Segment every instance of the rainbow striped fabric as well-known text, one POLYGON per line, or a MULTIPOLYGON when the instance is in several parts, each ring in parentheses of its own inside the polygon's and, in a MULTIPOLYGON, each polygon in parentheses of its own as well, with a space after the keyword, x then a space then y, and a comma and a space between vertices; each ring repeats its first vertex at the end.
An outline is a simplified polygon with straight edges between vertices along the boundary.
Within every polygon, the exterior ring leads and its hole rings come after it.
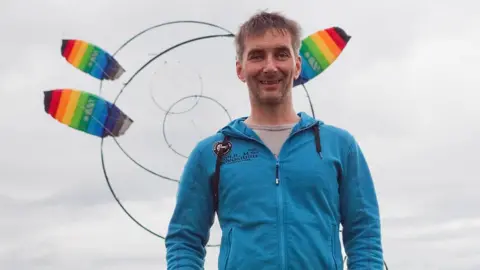
POLYGON ((78 69, 90 75, 95 78, 102 80, 114 80, 119 78, 125 71, 123 67, 108 53, 95 45, 86 42, 81 40, 63 39, 62 41, 61 52, 62 56, 72 65, 78 69))
POLYGON ((124 134, 134 121, 126 115, 116 106, 100 97, 90 93, 73 89, 56 89, 44 91, 44 106, 45 112, 52 116, 56 120, 70 127, 98 137, 112 136, 116 137, 124 134))
POLYGON ((300 51, 300 55, 302 59, 302 70, 298 79, 294 81, 294 86, 304 84, 321 73, 331 65, 337 58, 343 50, 352 36, 347 35, 344 30, 338 27, 331 27, 314 33, 302 40, 300 51))

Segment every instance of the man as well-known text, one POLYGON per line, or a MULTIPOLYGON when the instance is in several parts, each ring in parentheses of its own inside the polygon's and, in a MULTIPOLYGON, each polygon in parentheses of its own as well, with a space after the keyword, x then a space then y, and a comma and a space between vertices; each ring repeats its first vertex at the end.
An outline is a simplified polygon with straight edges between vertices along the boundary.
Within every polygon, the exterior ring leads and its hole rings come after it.
POLYGON ((300 74, 301 60, 299 56, 300 28, 296 23, 276 13, 260 12, 242 25, 236 38, 237 48, 236 69, 239 79, 247 84, 251 103, 251 116, 234 120, 215 134, 197 144, 190 156, 184 169, 177 196, 177 201, 166 239, 168 269, 203 269, 210 229, 217 213, 222 231, 221 247, 218 264, 219 269, 254 270, 278 269, 299 270, 343 269, 343 264, 338 226, 343 225, 343 240, 350 270, 372 270, 383 269, 383 260, 379 211, 374 185, 365 159, 356 141, 348 132, 314 119, 302 112, 295 113, 292 101, 292 83, 300 74))

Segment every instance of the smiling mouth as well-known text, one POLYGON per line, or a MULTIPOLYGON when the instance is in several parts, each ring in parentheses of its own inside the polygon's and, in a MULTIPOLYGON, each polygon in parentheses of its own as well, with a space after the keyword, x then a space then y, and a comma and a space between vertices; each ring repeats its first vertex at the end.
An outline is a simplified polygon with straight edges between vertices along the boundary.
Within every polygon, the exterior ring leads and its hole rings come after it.
POLYGON ((278 80, 260 80, 260 83, 264 85, 272 85, 280 83, 282 80, 280 79, 278 80))

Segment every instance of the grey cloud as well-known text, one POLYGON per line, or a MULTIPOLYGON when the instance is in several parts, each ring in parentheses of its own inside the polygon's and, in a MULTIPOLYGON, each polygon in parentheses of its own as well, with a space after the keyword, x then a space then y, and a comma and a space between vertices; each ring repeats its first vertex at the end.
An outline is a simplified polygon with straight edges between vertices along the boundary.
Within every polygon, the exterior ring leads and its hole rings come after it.
MULTIPOLYGON (((322 28, 338 24, 354 37, 338 60, 323 74, 307 85, 319 119, 350 130, 359 141, 371 165, 383 214, 385 254, 391 269, 478 269, 478 205, 476 168, 480 129, 476 123, 479 116, 476 69, 479 58, 476 5, 473 1, 457 1, 454 6, 447 1, 358 2, 347 5, 306 2, 297 5, 267 1, 252 6, 254 2, 235 3, 232 7, 221 1, 195 2, 177 1, 168 5, 155 1, 133 6, 127 1, 81 2, 75 4, 58 1, 28 1, 29 9, 23 8, 21 1, 2 2, 0 23, 12 27, 1 27, 2 45, 0 73, 1 114, 0 167, 2 188, 0 199, 0 236, 4 244, 0 249, 0 265, 2 269, 100 269, 165 268, 163 241, 148 234, 124 215, 109 192, 101 171, 99 143, 97 139, 60 125, 43 112, 42 90, 58 87, 74 87, 96 93, 99 83, 71 66, 59 56, 60 38, 70 37, 86 39, 112 51, 132 35, 151 25, 175 19, 197 19, 217 23, 235 32, 239 22, 258 9, 282 10, 301 21, 305 35, 322 28)), ((204 94, 218 99, 234 117, 248 114, 248 93, 234 75, 233 39, 214 39, 187 45, 166 55, 144 70, 126 89, 117 104, 136 121, 127 134, 118 140, 137 161, 157 172, 176 178, 180 175, 185 159, 176 155, 164 144, 162 132, 163 112, 155 107, 149 96, 149 84, 153 73, 161 70, 163 61, 180 61, 182 66, 200 71, 204 82, 204 94)), ((154 231, 164 234, 174 204, 176 185, 149 174, 128 160, 111 140, 107 140, 105 152, 108 172, 118 196, 132 214, 154 231)), ((198 139, 214 132, 228 121, 222 110, 203 98, 190 113, 172 116, 167 119, 168 140, 179 151, 187 155, 198 139)), ((220 32, 206 27, 179 25, 160 29, 136 40, 117 56, 128 70, 120 81, 124 82, 152 55, 185 38, 220 32)), ((174 86, 171 82, 190 81, 194 73, 181 73, 156 77, 155 96, 163 107, 167 107, 182 96, 198 93, 198 84, 174 86)), ((309 111, 308 103, 301 89, 294 89, 296 109, 309 111)), ((105 96, 112 100, 121 88, 121 83, 107 82, 104 89, 105 96)), ((216 269, 218 249, 209 249, 206 269, 216 269)), ((211 243, 218 243, 220 236, 217 223, 213 230, 211 243)), ((189 107, 192 101, 184 101, 179 108, 189 107)))

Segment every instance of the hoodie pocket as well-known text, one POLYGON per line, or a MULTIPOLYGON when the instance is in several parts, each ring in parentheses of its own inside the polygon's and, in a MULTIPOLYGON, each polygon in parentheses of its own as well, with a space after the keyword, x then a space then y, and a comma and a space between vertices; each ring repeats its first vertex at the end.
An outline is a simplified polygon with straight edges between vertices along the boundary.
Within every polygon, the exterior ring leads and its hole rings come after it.
POLYGON ((336 255, 337 251, 337 240, 339 236, 338 235, 339 232, 336 225, 331 225, 331 247, 332 265, 332 269, 339 270, 339 268, 336 255), (333 267, 334 265, 334 269, 333 267))
POLYGON ((228 265, 232 248, 232 238, 233 228, 230 228, 227 235, 225 243, 226 247, 225 252, 225 259, 224 270, 226 270, 228 269, 228 265))

